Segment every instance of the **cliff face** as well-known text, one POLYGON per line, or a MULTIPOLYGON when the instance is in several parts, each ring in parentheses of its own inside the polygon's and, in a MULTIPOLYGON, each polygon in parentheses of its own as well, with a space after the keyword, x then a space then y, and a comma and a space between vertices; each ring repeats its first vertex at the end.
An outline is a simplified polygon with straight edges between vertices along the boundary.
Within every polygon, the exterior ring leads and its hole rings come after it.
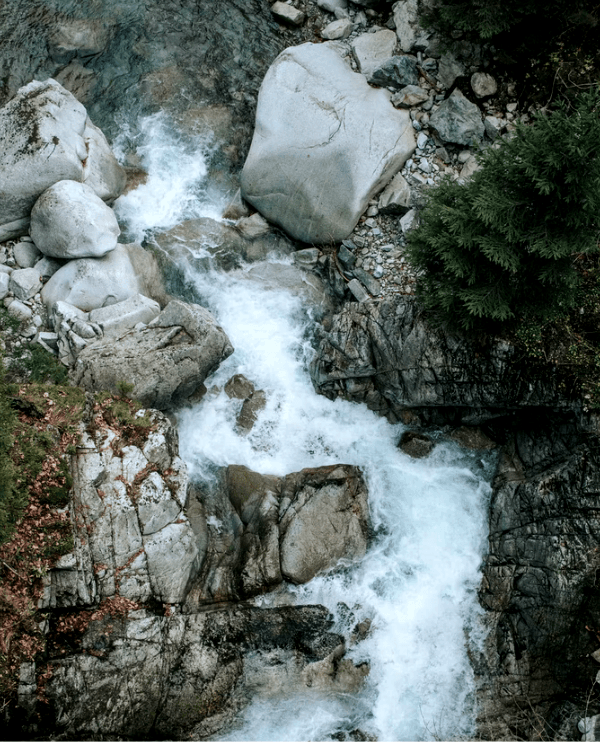
POLYGON ((600 475, 600 424, 597 415, 587 414, 563 393, 554 368, 543 369, 535 375, 515 358, 515 348, 501 340, 479 347, 463 339, 430 329, 419 315, 413 300, 405 298, 369 304, 348 305, 335 317, 328 333, 323 337, 313 368, 314 385, 325 394, 363 401, 384 414, 417 426, 433 421, 444 425, 477 424, 502 447, 489 513, 489 551, 485 562, 480 596, 489 632, 484 653, 475 661, 480 683, 480 731, 487 738, 531 738, 532 734, 573 736, 578 718, 588 715, 598 700, 590 691, 598 665, 588 655, 599 647, 600 595, 597 589, 600 475))
POLYGON ((575 406, 563 392, 556 369, 549 367, 535 373, 520 360, 514 346, 500 339, 478 343, 468 339, 434 330, 420 315, 419 308, 413 297, 397 296, 370 303, 350 303, 334 318, 331 328, 323 335, 312 369, 314 384, 318 391, 332 398, 339 396, 366 404, 392 419, 409 421, 417 410, 423 422, 479 423, 510 411, 540 408, 569 409, 575 406))

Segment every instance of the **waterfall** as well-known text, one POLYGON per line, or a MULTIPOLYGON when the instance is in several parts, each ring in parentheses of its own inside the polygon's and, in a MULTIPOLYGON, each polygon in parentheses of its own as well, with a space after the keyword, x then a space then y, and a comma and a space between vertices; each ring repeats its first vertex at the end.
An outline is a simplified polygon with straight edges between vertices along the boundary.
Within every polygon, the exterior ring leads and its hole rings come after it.
MULTIPOLYGON (((426 459, 414 460, 396 447, 404 426, 391 424, 362 405, 341 400, 331 401, 315 393, 307 370, 313 351, 314 320, 300 299, 278 289, 268 290, 246 279, 243 273, 196 273, 186 264, 186 279, 203 305, 211 309, 236 349, 206 384, 212 388, 198 405, 178 413, 181 453, 194 478, 210 480, 216 468, 239 463, 261 473, 283 475, 305 468, 340 463, 360 466, 369 489, 369 506, 374 535, 365 559, 314 579, 306 585, 287 587, 287 599, 299 604, 323 604, 336 617, 333 630, 348 636, 355 625, 369 620, 371 629, 364 640, 350 645, 346 656, 356 663, 367 662, 371 668, 361 691, 357 695, 310 692, 299 696, 258 697, 241 713, 236 727, 215 738, 249 740, 345 739, 354 729, 380 740, 451 739, 475 734, 475 682, 467 651, 483 642, 477 593, 481 563, 486 546, 489 485, 495 462, 493 454, 466 450, 435 432, 436 446, 426 459), (239 435, 235 424, 241 401, 228 398, 221 388, 234 373, 242 373, 267 394, 267 402, 250 434, 239 435)), ((209 145, 205 142, 195 151, 158 116, 143 121, 136 134, 138 153, 149 172, 148 187, 119 198, 115 209, 131 233, 140 235, 147 229, 170 226, 189 216, 214 215, 218 204, 206 200, 209 145), (163 210, 163 199, 173 191, 183 196, 171 199, 163 210)), ((266 595, 254 600, 257 605, 270 605, 278 596, 266 595)))

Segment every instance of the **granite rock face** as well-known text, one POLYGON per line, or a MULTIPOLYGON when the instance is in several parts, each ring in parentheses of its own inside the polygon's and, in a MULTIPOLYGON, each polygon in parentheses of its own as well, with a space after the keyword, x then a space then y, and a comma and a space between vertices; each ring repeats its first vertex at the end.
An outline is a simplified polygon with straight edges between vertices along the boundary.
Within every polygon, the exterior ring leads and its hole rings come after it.
POLYGON ((165 409, 185 400, 202 387, 202 383, 233 350, 226 335, 209 312, 199 305, 188 305, 173 299, 162 312, 145 327, 116 338, 107 337, 86 346, 79 355, 72 373, 74 382, 89 391, 115 390, 121 380, 132 380, 134 397, 146 406, 165 409))
POLYGON ((47 687, 47 696, 55 713, 55 731, 85 739, 98 735, 146 738, 166 737, 176 739, 188 737, 200 739, 215 733, 234 719, 235 712, 246 703, 249 695, 268 697, 279 690, 309 693, 316 677, 324 690, 348 691, 363 679, 366 671, 340 659, 344 652, 343 638, 329 631, 332 622, 327 610, 319 605, 268 609, 244 607, 215 609, 194 615, 157 616, 146 610, 134 610, 122 617, 100 616, 91 623, 82 640, 83 652, 52 662, 53 676, 47 687), (328 660, 331 667, 330 676, 322 670, 328 660))
POLYGON ((597 504, 600 496, 600 427, 597 415, 579 415, 539 410, 525 412, 511 419, 495 421, 491 428, 504 443, 490 506, 489 550, 479 597, 486 612, 486 623, 489 631, 484 651, 474 664, 480 680, 479 726, 485 737, 499 739, 516 736, 531 740, 542 719, 549 730, 563 729, 559 738, 578 739, 577 720, 597 707, 593 689, 599 665, 591 656, 599 646, 595 630, 600 620, 600 602, 597 586, 600 521, 597 504))
POLYGON ((241 177, 242 195, 268 219, 281 227, 295 239, 314 244, 340 241, 350 234, 371 197, 380 190, 403 165, 415 148, 414 132, 407 112, 394 110, 385 91, 370 88, 363 76, 353 72, 336 52, 324 45, 306 44, 286 49, 273 64, 264 79, 259 96, 254 138, 241 177))
POLYGON ((39 197, 32 210, 31 215, 30 233, 37 248, 46 256, 61 259, 100 257, 115 249, 120 231, 114 212, 96 195, 90 186, 70 180, 63 180, 54 184, 39 197))
POLYGON ((285 579, 297 583, 305 583, 320 572, 336 568, 340 563, 354 561, 364 556, 369 538, 369 518, 366 487, 360 471, 355 466, 340 465, 307 469, 282 477, 262 475, 241 466, 228 466, 221 483, 214 489, 196 486, 192 490, 189 512, 190 521, 198 536, 201 554, 205 554, 200 575, 191 589, 186 602, 186 610, 195 611, 202 605, 218 600, 234 600, 262 593, 272 589, 285 579))
POLYGON ((36 200, 48 187, 61 180, 84 182, 90 177, 90 186, 99 188, 98 196, 106 198, 118 196, 125 184, 124 173, 116 161, 102 132, 89 123, 85 107, 54 79, 43 82, 33 81, 19 90, 13 99, 0 110, 0 137, 4 143, 0 159, 0 224, 10 223, 28 216, 36 200), (93 139, 93 146, 88 146, 93 139))
POLYGON ((86 312, 131 298, 139 293, 139 283, 126 246, 120 244, 101 258, 77 258, 68 262, 55 272, 44 286, 42 292, 42 300, 49 309, 59 301, 64 301, 74 305, 86 312))
POLYGON ((135 445, 107 426, 99 426, 95 433, 85 433, 72 459, 73 498, 69 507, 73 529, 74 552, 60 559, 56 567, 45 578, 45 588, 40 608, 62 609, 97 605, 102 600, 120 598, 142 603, 154 598, 167 603, 180 603, 184 600, 189 580, 195 575, 197 551, 195 538, 184 510, 187 502, 189 481, 185 465, 179 457, 177 431, 160 412, 147 412, 147 427, 139 428, 140 440, 135 445))

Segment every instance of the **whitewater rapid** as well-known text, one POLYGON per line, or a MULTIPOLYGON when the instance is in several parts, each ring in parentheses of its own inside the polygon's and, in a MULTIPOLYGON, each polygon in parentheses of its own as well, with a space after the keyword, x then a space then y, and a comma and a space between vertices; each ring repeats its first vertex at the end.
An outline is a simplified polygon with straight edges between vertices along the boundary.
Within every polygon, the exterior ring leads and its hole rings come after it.
MULTIPOLYGON (((483 639, 477 593, 487 534, 487 513, 494 456, 465 450, 438 433, 436 446, 428 458, 415 461, 396 447, 404 426, 392 425, 362 405, 316 395, 308 371, 313 352, 314 322, 309 308, 285 291, 267 290, 237 274, 193 272, 189 264, 181 267, 198 301, 213 312, 236 350, 206 383, 211 390, 199 404, 178 414, 181 453, 194 478, 212 480, 216 468, 238 463, 264 474, 283 475, 306 468, 338 463, 360 466, 367 484, 374 537, 364 560, 316 578, 307 585, 287 588, 296 604, 323 604, 335 615, 334 630, 348 637, 356 624, 368 619, 372 625, 366 640, 349 645, 346 657, 371 667, 362 690, 356 695, 309 692, 300 696, 257 697, 241 714, 236 726, 216 739, 263 740, 323 740, 358 729, 380 740, 430 740, 472 736, 475 732, 475 681, 467 650, 479 647, 483 639), (266 393, 267 404, 249 435, 236 433, 236 416, 242 401, 229 399, 222 389, 227 379, 240 372, 266 393)), ((150 229, 172 227, 182 219, 198 216, 218 217, 227 198, 207 198, 209 144, 180 137, 161 115, 145 119, 128 139, 150 174, 146 185, 119 199, 115 207, 120 220, 140 239, 150 229)), ((270 595, 256 599, 256 605, 270 605, 270 595)))

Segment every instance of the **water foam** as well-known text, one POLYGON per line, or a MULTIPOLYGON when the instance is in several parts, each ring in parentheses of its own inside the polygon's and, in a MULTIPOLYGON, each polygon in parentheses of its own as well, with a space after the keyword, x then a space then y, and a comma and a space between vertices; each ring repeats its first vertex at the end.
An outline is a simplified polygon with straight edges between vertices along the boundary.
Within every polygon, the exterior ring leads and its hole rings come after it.
POLYGON ((149 231, 156 229, 167 230, 186 219, 206 217, 220 219, 225 203, 224 196, 211 189, 207 179, 209 162, 214 150, 211 133, 200 135, 187 134, 178 129, 167 113, 161 111, 141 119, 134 125, 125 123, 113 146, 117 158, 122 162, 126 162, 131 151, 135 150, 142 169, 147 173, 146 181, 130 192, 121 196, 115 201, 114 210, 120 222, 126 225, 129 238, 141 242, 149 231))
MULTIPOLYGON (((241 403, 220 392, 180 415, 181 452, 196 477, 211 478, 215 465, 243 464, 259 472, 282 475, 305 468, 341 462, 361 466, 368 484, 372 522, 377 535, 364 560, 348 569, 318 577, 305 586, 289 588, 299 603, 323 603, 336 617, 336 629, 347 634, 358 621, 371 620, 371 636, 351 649, 348 655, 357 662, 369 661, 370 673, 364 690, 352 700, 322 695, 314 699, 304 727, 300 727, 302 715, 283 713, 291 705, 302 709, 303 699, 257 699, 245 712, 242 727, 222 739, 322 739, 345 728, 347 732, 357 726, 383 740, 449 738, 474 733, 474 681, 466 650, 466 633, 476 642, 478 607, 476 595, 486 534, 485 525, 492 459, 461 450, 456 444, 440 442, 427 460, 415 461, 396 448, 403 426, 390 424, 361 405, 316 396, 306 369, 311 350, 306 338, 310 325, 298 299, 277 291, 267 292, 242 279, 216 274, 190 277, 203 300, 217 316, 236 349, 211 380, 220 387, 234 373, 243 373, 267 394, 268 403, 248 437, 235 432, 235 417, 241 403), (358 715, 348 709, 362 709, 358 715)), ((269 596, 257 601, 268 606, 269 596)))
MULTIPOLYGON (((339 463, 361 466, 368 486, 370 511, 375 537, 362 562, 316 578, 306 585, 288 588, 296 602, 324 604, 335 616, 335 630, 347 635, 357 623, 370 619, 372 628, 366 639, 349 647, 347 657, 370 665, 370 673, 361 692, 356 695, 313 693, 256 699, 242 712, 238 725, 218 739, 267 740, 317 740, 358 729, 383 741, 467 737, 474 733, 475 703, 473 674, 466 647, 481 640, 480 613, 476 595, 486 538, 486 517, 493 457, 463 450, 457 444, 440 441, 428 459, 413 460, 396 448, 403 426, 392 425, 362 405, 316 396, 307 371, 311 355, 311 322, 299 299, 283 291, 267 291, 242 278, 216 273, 187 275, 202 303, 211 309, 236 349, 207 383, 221 388, 234 373, 243 373, 267 394, 267 404, 249 435, 239 436, 234 423, 241 404, 217 390, 193 408, 179 414, 181 453, 194 477, 211 479, 216 467, 240 463, 258 472, 282 475, 308 467, 339 463)), ((206 149, 192 147, 169 127, 166 117, 145 118, 134 138, 149 174, 148 183, 119 200, 118 215, 138 235, 157 227, 168 228, 184 217, 214 213, 214 206, 201 200, 206 190, 206 149)), ((255 600, 257 604, 270 605, 270 595, 255 600)))

